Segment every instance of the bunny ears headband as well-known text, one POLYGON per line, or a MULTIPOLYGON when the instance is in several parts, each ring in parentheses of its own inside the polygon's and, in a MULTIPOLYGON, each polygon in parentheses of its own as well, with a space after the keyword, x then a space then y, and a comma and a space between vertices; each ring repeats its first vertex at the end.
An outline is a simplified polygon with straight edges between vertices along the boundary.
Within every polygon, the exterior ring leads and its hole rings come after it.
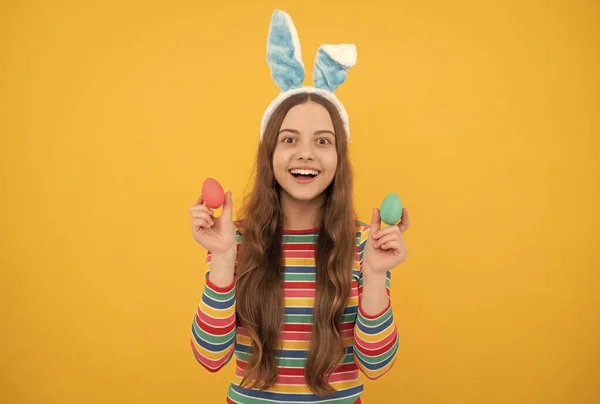
POLYGON ((322 96, 331 102, 339 111, 348 139, 350 135, 348 115, 343 105, 333 92, 346 80, 348 69, 355 65, 357 57, 356 46, 352 44, 341 44, 337 45, 327 44, 321 45, 317 53, 313 74, 314 86, 303 86, 305 71, 302 59, 299 37, 291 17, 283 11, 277 10, 272 14, 267 43, 267 62, 271 71, 271 75, 281 92, 270 104, 264 113, 261 124, 260 139, 262 140, 266 126, 272 114, 283 101, 293 95, 300 93, 310 93, 322 96))

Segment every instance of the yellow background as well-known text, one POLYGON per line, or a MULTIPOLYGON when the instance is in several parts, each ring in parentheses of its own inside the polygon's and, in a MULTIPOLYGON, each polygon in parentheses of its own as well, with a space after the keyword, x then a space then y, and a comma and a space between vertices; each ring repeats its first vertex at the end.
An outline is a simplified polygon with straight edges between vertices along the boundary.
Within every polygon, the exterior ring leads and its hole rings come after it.
POLYGON ((203 287, 204 252, 191 238, 188 207, 195 202, 205 176, 216 177, 233 195, 238 208, 251 174, 261 115, 277 92, 265 61, 265 40, 272 9, 281 8, 291 13, 299 32, 310 85, 314 56, 320 43, 356 42, 359 61, 338 93, 350 112, 357 209, 364 221, 387 193, 398 192, 411 213, 413 226, 407 234, 410 259, 393 273, 393 306, 402 340, 396 365, 383 379, 365 384, 364 403, 600 403, 599 195, 600 7, 598 1, 315 1, 111 1, 3 1, 0 7, 1 298, 0 399, 1 403, 223 403, 232 365, 213 376, 196 364, 189 346, 191 322, 203 287))

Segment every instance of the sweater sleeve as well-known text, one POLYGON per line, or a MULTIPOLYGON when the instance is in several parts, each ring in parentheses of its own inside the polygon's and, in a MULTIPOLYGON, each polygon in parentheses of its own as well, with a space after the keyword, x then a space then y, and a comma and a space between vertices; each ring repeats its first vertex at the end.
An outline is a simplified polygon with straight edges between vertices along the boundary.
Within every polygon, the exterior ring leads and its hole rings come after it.
POLYGON ((235 291, 235 278, 231 285, 224 287, 218 287, 209 280, 211 261, 211 253, 209 252, 206 258, 206 279, 203 291, 191 329, 191 347, 197 361, 211 372, 216 372, 225 366, 231 359, 234 351, 236 338, 235 291))
MULTIPOLYGON (((370 379, 376 379, 388 372, 395 362, 399 343, 399 336, 392 311, 391 300, 383 311, 375 315, 368 315, 361 309, 362 289, 363 283, 362 270, 363 252, 369 233, 369 228, 365 226, 360 235, 359 257, 361 270, 358 283, 359 293, 359 305, 354 332, 354 350, 355 360, 360 370, 370 379)), ((390 294, 391 274, 389 270, 386 274, 386 290, 389 297, 390 294)))

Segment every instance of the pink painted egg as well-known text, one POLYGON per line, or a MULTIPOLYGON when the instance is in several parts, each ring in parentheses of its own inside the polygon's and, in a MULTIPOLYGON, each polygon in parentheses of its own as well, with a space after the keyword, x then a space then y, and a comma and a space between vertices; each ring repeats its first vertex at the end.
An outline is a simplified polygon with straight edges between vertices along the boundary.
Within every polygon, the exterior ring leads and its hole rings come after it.
POLYGON ((202 188, 202 198, 206 206, 212 209, 220 208, 224 203, 225 198, 224 191, 222 187, 215 179, 211 178, 207 178, 204 182, 202 188))

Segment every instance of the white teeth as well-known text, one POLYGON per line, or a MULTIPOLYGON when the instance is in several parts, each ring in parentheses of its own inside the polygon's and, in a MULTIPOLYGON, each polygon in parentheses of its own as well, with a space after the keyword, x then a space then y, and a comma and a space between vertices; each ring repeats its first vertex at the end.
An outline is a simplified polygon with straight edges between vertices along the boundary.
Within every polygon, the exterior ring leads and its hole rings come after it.
POLYGON ((318 175, 318 171, 317 170, 303 169, 293 169, 289 171, 293 174, 308 175, 318 175))

